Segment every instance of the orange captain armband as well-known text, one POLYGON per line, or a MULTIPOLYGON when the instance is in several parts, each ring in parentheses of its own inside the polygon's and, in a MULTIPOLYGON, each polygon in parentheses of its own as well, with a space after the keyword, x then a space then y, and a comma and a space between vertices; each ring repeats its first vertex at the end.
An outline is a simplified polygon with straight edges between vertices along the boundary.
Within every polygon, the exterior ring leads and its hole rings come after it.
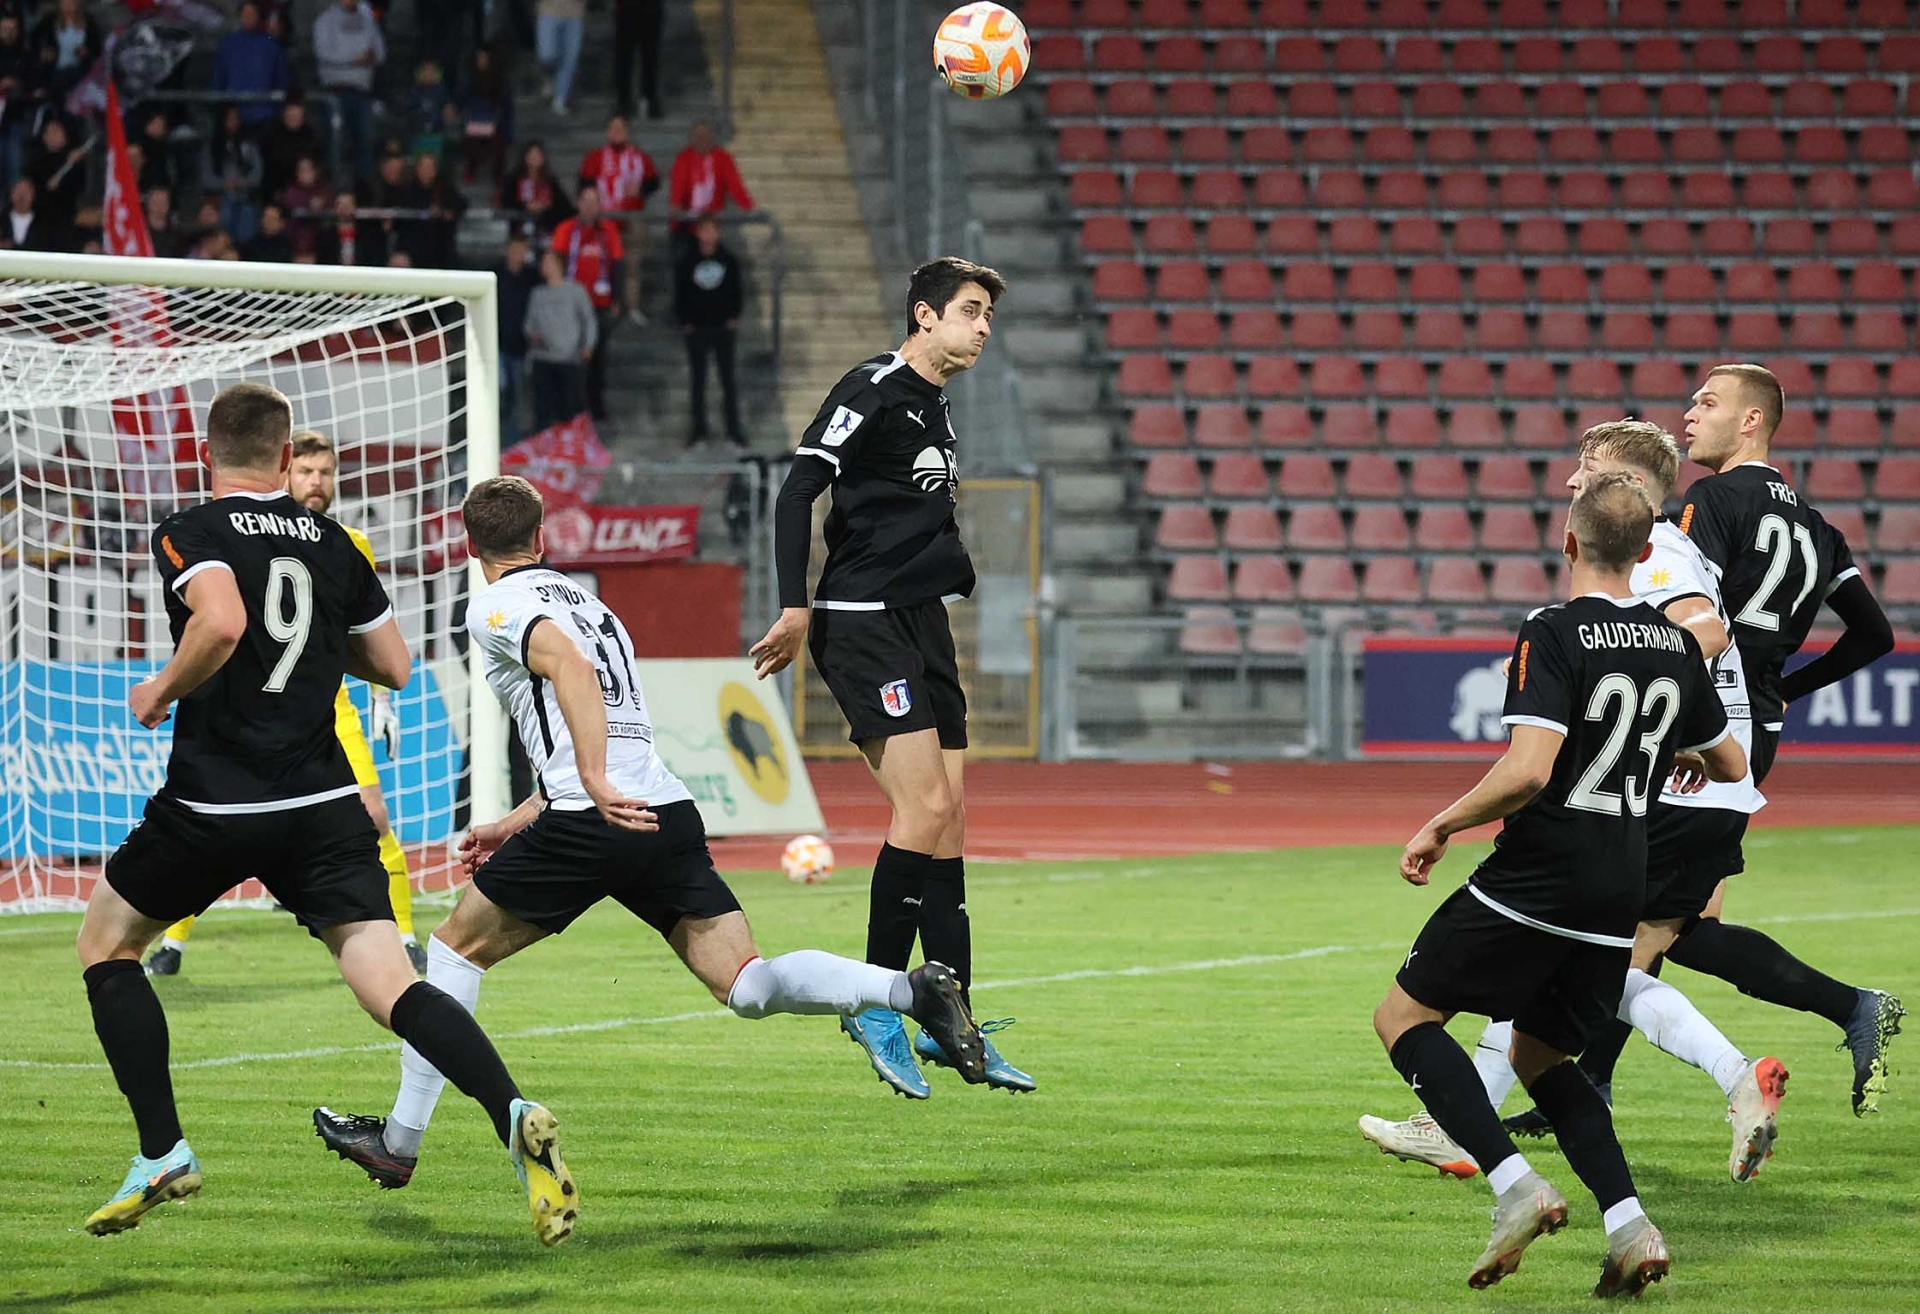
POLYGON ((161 546, 166 556, 176 569, 184 569, 186 564, 183 558, 174 547, 171 542, 170 536, 161 536, 161 546))
POLYGON ((1678 523, 1679 531, 1683 534, 1689 534, 1691 524, 1695 511, 1695 504, 1688 502, 1684 507, 1678 523))
POLYGON ((1516 676, 1517 680, 1516 691, 1524 691, 1527 675, 1530 640, 1522 640, 1519 651, 1516 676))

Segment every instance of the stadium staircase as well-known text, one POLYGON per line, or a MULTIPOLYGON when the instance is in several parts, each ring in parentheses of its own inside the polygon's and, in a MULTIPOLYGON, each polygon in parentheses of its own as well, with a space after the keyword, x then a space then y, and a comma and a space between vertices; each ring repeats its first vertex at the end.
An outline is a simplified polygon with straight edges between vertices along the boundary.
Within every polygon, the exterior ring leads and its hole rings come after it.
POLYGON ((1914 327, 1920 250, 1920 17, 1906 0, 1379 0, 1368 6, 1285 0, 1027 0, 1035 73, 1107 362, 1105 392, 1122 406, 1132 505, 1163 606, 1187 617, 1179 646, 1196 663, 1286 658, 1329 622, 1423 634, 1488 629, 1558 591, 1557 510, 1571 436, 1596 420, 1636 413, 1674 428, 1706 364, 1757 358, 1783 378, 1790 411, 1775 448, 1784 467, 1847 535, 1885 602, 1911 625, 1920 602, 1920 349, 1914 327))

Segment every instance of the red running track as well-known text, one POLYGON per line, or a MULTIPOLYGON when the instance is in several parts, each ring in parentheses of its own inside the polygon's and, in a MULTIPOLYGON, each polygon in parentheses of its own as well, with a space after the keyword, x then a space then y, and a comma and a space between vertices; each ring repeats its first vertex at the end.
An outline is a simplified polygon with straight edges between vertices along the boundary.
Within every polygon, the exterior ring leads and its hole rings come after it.
MULTIPOLYGON (((1403 843, 1430 816, 1477 782, 1487 763, 1338 763, 1168 764, 979 762, 967 767, 968 857, 980 860, 1086 860, 1345 844, 1403 843)), ((1813 763, 1788 760, 1778 763, 1768 782, 1769 806, 1755 818, 1756 827, 1920 823, 1920 764, 1813 763)), ((889 814, 880 792, 859 761, 832 760, 808 764, 839 863, 870 867, 884 836, 889 814)), ((784 839, 715 840, 715 855, 722 869, 775 867, 784 839)))

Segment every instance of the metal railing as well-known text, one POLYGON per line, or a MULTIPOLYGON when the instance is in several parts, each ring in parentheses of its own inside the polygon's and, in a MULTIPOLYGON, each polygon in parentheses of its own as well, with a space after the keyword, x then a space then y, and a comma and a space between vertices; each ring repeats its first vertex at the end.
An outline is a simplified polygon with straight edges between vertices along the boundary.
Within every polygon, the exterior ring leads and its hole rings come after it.
MULTIPOLYGON (((212 124, 228 105, 259 104, 282 105, 289 97, 283 92, 208 91, 196 90, 156 90, 144 97, 143 102, 185 106, 207 112, 194 116, 208 126, 203 129, 200 123, 194 124, 195 142, 204 142, 213 139, 212 124)), ((325 119, 324 148, 327 153, 326 165, 329 178, 341 178, 343 174, 342 140, 344 132, 344 120, 336 97, 323 91, 301 93, 301 98, 312 114, 325 119)), ((104 152, 104 137, 100 146, 104 152)))

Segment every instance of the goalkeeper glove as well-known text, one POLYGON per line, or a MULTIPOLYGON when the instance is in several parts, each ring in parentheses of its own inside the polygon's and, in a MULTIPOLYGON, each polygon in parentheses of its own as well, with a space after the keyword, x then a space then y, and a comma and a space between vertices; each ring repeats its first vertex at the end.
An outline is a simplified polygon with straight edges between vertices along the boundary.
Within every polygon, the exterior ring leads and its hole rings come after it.
POLYGON ((372 708, 371 717, 373 738, 384 740, 390 761, 397 761, 400 742, 400 721, 392 705, 391 691, 377 687, 372 690, 372 708))

